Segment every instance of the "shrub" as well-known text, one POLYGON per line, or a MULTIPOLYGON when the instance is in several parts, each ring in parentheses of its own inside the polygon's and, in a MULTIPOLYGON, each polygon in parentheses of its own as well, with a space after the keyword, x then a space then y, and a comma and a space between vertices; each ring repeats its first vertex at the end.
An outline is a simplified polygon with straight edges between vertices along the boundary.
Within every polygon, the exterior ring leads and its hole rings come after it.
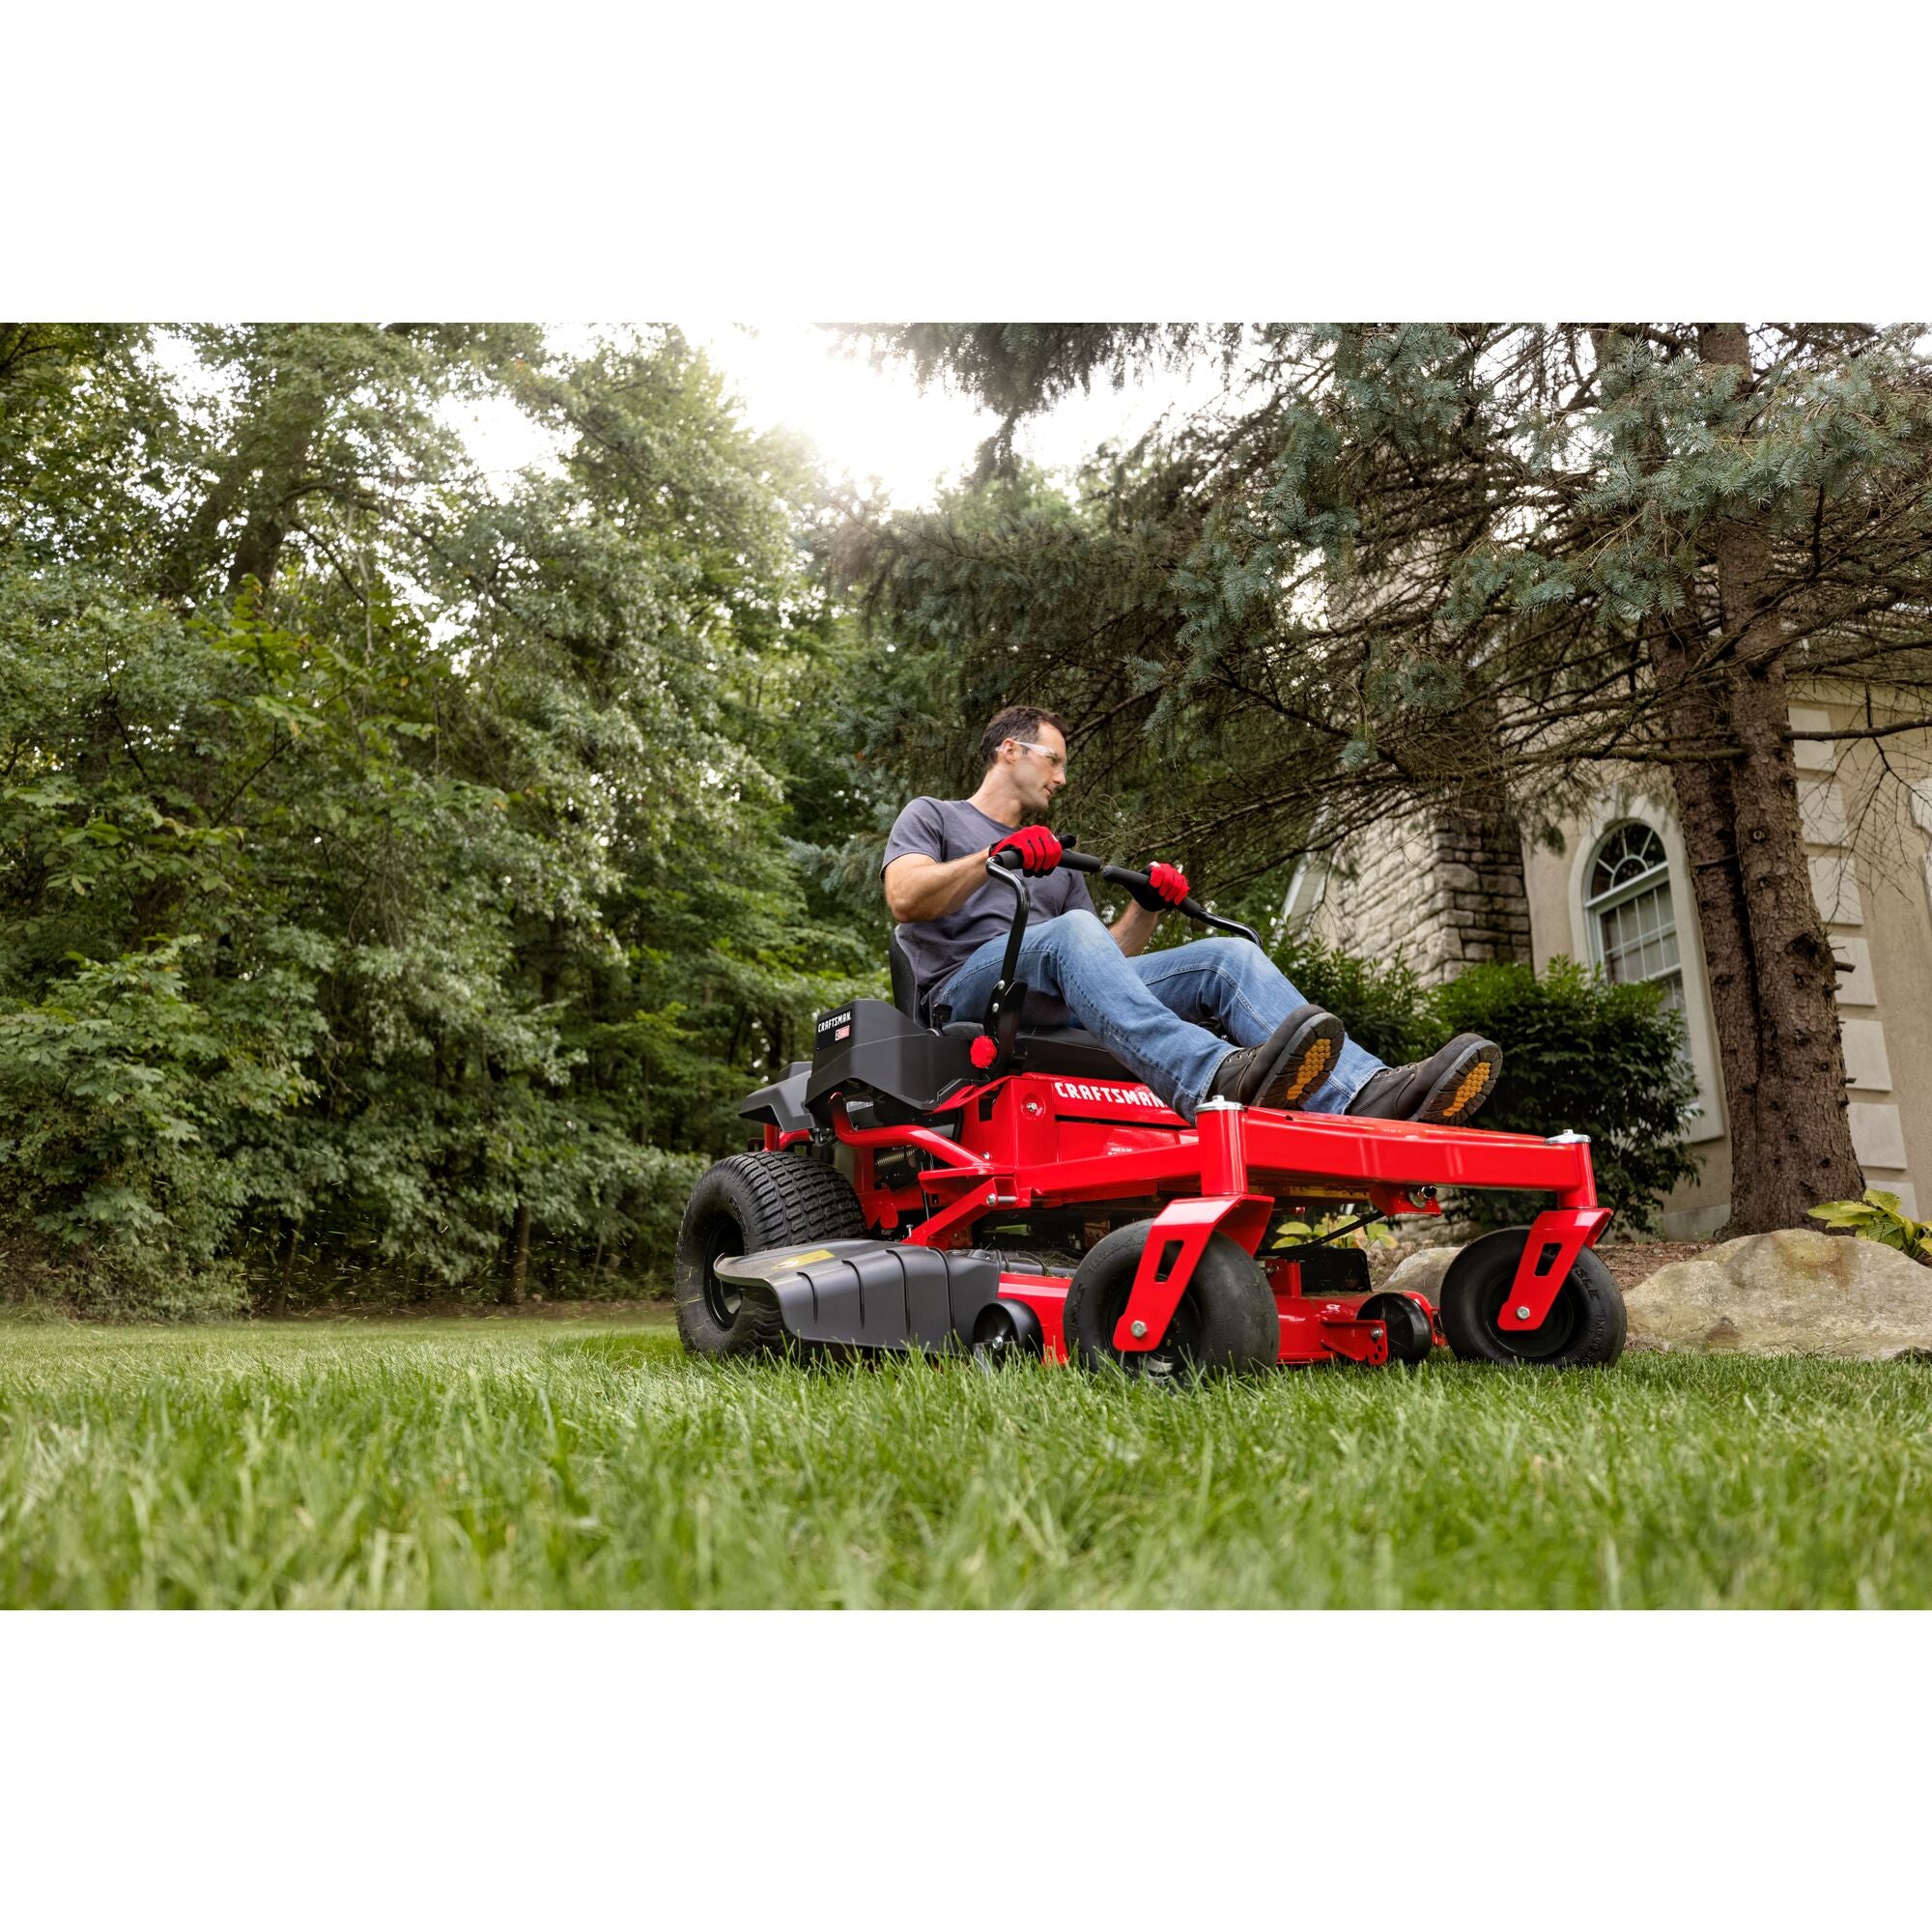
MULTIPOLYGON (((1697 1166, 1683 1136, 1696 1086, 1686 1057, 1682 1015, 1664 1005, 1662 986, 1655 983, 1615 984, 1561 956, 1540 978, 1528 964, 1480 964, 1429 995, 1443 1038, 1470 1030, 1497 1041, 1505 1053, 1503 1075, 1484 1113, 1484 1125, 1545 1135, 1568 1128, 1588 1134, 1600 1199, 1617 1209, 1626 1232, 1655 1233, 1660 1204, 1674 1186, 1696 1178, 1697 1166)), ((1491 1193, 1463 1202, 1473 1218, 1510 1223, 1528 1218, 1537 1199, 1491 1193)))
POLYGON ((294 1063, 299 1028, 275 1027, 267 1011, 248 1016, 212 1010, 189 996, 182 960, 201 943, 189 934, 117 960, 82 961, 41 1003, 0 1005, 0 1175, 11 1200, 4 1229, 10 1293, 43 1291, 95 1315, 170 1316, 230 1314, 242 1301, 241 1267, 223 1252, 242 1212, 243 1192, 222 1130, 235 1117, 276 1112, 297 1100, 304 1087, 294 1063))
POLYGON ((1425 1057, 1445 1038, 1427 1009, 1428 991, 1400 955, 1386 963, 1364 961, 1311 940, 1286 942, 1272 956, 1303 997, 1342 1017, 1354 1040, 1390 1065, 1425 1057))
MULTIPOLYGON (((1654 1233, 1661 1203, 1673 1187, 1696 1177, 1696 1164, 1683 1137, 1695 1082, 1684 1055, 1684 1023, 1656 983, 1612 984, 1598 971, 1559 956, 1541 977, 1526 963, 1482 964, 1442 985, 1424 988, 1399 956, 1388 964, 1356 960, 1312 941, 1296 941, 1276 952, 1277 962, 1301 993, 1335 1011, 1359 1042, 1392 1065, 1424 1057, 1464 1030, 1494 1039, 1504 1050, 1504 1072, 1481 1118, 1484 1126, 1539 1135, 1571 1129, 1590 1135, 1598 1191, 1628 1232, 1654 1233)), ((1486 1192, 1458 1196, 1450 1209, 1488 1226, 1526 1220, 1543 1202, 1535 1195, 1486 1192)))
POLYGON ((1807 1211, 1833 1229, 1848 1229, 1857 1236, 1887 1245, 1920 1263, 1932 1265, 1932 1222, 1918 1222, 1904 1212, 1901 1196, 1886 1190, 1866 1188, 1861 1200, 1826 1203, 1807 1211))

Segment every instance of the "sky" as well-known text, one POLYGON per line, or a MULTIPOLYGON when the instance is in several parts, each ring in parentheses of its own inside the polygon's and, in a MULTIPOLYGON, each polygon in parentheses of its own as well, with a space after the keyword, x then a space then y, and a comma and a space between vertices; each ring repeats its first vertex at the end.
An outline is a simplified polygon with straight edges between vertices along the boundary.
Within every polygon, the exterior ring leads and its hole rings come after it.
MULTIPOLYGON (((682 321, 678 326, 726 376, 753 428, 787 425, 810 438, 828 475, 863 484, 876 477, 897 508, 930 503, 944 482, 956 477, 997 425, 991 414, 965 397, 937 386, 923 392, 904 368, 875 369, 865 355, 848 353, 833 330, 807 323, 743 325, 721 321, 682 321)), ((1016 440, 1021 455, 1049 469, 1071 469, 1103 440, 1138 436, 1166 407, 1197 405, 1218 390, 1219 384, 1205 371, 1192 379, 1159 372, 1118 392, 1104 379, 1024 427, 1016 440)), ((503 478, 546 454, 542 433, 506 401, 467 414, 467 438, 485 468, 503 478)), ((587 331, 566 326, 550 331, 560 348, 587 331)))

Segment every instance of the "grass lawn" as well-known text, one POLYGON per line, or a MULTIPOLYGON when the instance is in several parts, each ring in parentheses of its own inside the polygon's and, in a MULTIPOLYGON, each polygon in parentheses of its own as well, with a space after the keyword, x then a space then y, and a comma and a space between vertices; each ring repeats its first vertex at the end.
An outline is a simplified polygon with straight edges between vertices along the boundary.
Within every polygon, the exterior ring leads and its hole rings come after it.
POLYGON ((1548 1377, 1438 1362, 1415 1372, 1304 1371, 1198 1388, 1143 1388, 1064 1371, 897 1363, 860 1369, 722 1368, 686 1361, 668 1326, 449 1322, 145 1330, 0 1324, 0 1603, 16 1605, 1220 1605, 1264 1606, 1920 1605, 1932 1603, 1932 1366, 1631 1357, 1610 1373, 1548 1377))

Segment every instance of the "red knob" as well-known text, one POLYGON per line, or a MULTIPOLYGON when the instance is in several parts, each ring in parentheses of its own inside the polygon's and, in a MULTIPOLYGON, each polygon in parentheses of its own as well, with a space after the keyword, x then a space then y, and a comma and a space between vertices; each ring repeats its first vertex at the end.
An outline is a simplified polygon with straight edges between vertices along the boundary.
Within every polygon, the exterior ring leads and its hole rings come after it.
POLYGON ((983 1070, 991 1065, 998 1054, 998 1048, 994 1038, 982 1034, 973 1040, 969 1049, 969 1058, 976 1068, 983 1070))

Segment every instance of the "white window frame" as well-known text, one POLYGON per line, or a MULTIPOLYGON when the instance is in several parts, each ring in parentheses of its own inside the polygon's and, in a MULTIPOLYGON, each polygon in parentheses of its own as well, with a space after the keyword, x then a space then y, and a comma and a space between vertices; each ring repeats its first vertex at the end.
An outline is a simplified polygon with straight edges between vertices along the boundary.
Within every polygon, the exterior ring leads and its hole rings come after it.
POLYGON ((1587 963, 1602 965, 1600 906, 1591 906, 1591 877, 1605 839, 1627 822, 1642 823, 1662 841, 1678 939, 1678 952, 1690 1061, 1697 1086, 1696 1112, 1686 1123, 1687 1138, 1695 1146, 1725 1138, 1727 1131, 1701 931, 1688 886, 1690 874, 1681 833, 1668 808, 1647 795, 1628 793, 1601 800, 1574 828, 1567 906, 1573 935, 1572 956, 1587 963))
POLYGON ((1645 982, 1674 976, 1678 983, 1681 1006, 1688 1011, 1689 994, 1683 966, 1684 937, 1679 882, 1672 877, 1668 852, 1657 828, 1641 818, 1624 816, 1594 839, 1584 867, 1584 890, 1588 893, 1605 845, 1618 835, 1634 827, 1650 835, 1659 855, 1658 863, 1645 872, 1594 897, 1586 896, 1582 906, 1588 925, 1591 963, 1609 969, 1604 943, 1603 923, 1605 915, 1651 892, 1661 883, 1669 893, 1673 937, 1677 943, 1678 961, 1662 972, 1644 976, 1645 982))

